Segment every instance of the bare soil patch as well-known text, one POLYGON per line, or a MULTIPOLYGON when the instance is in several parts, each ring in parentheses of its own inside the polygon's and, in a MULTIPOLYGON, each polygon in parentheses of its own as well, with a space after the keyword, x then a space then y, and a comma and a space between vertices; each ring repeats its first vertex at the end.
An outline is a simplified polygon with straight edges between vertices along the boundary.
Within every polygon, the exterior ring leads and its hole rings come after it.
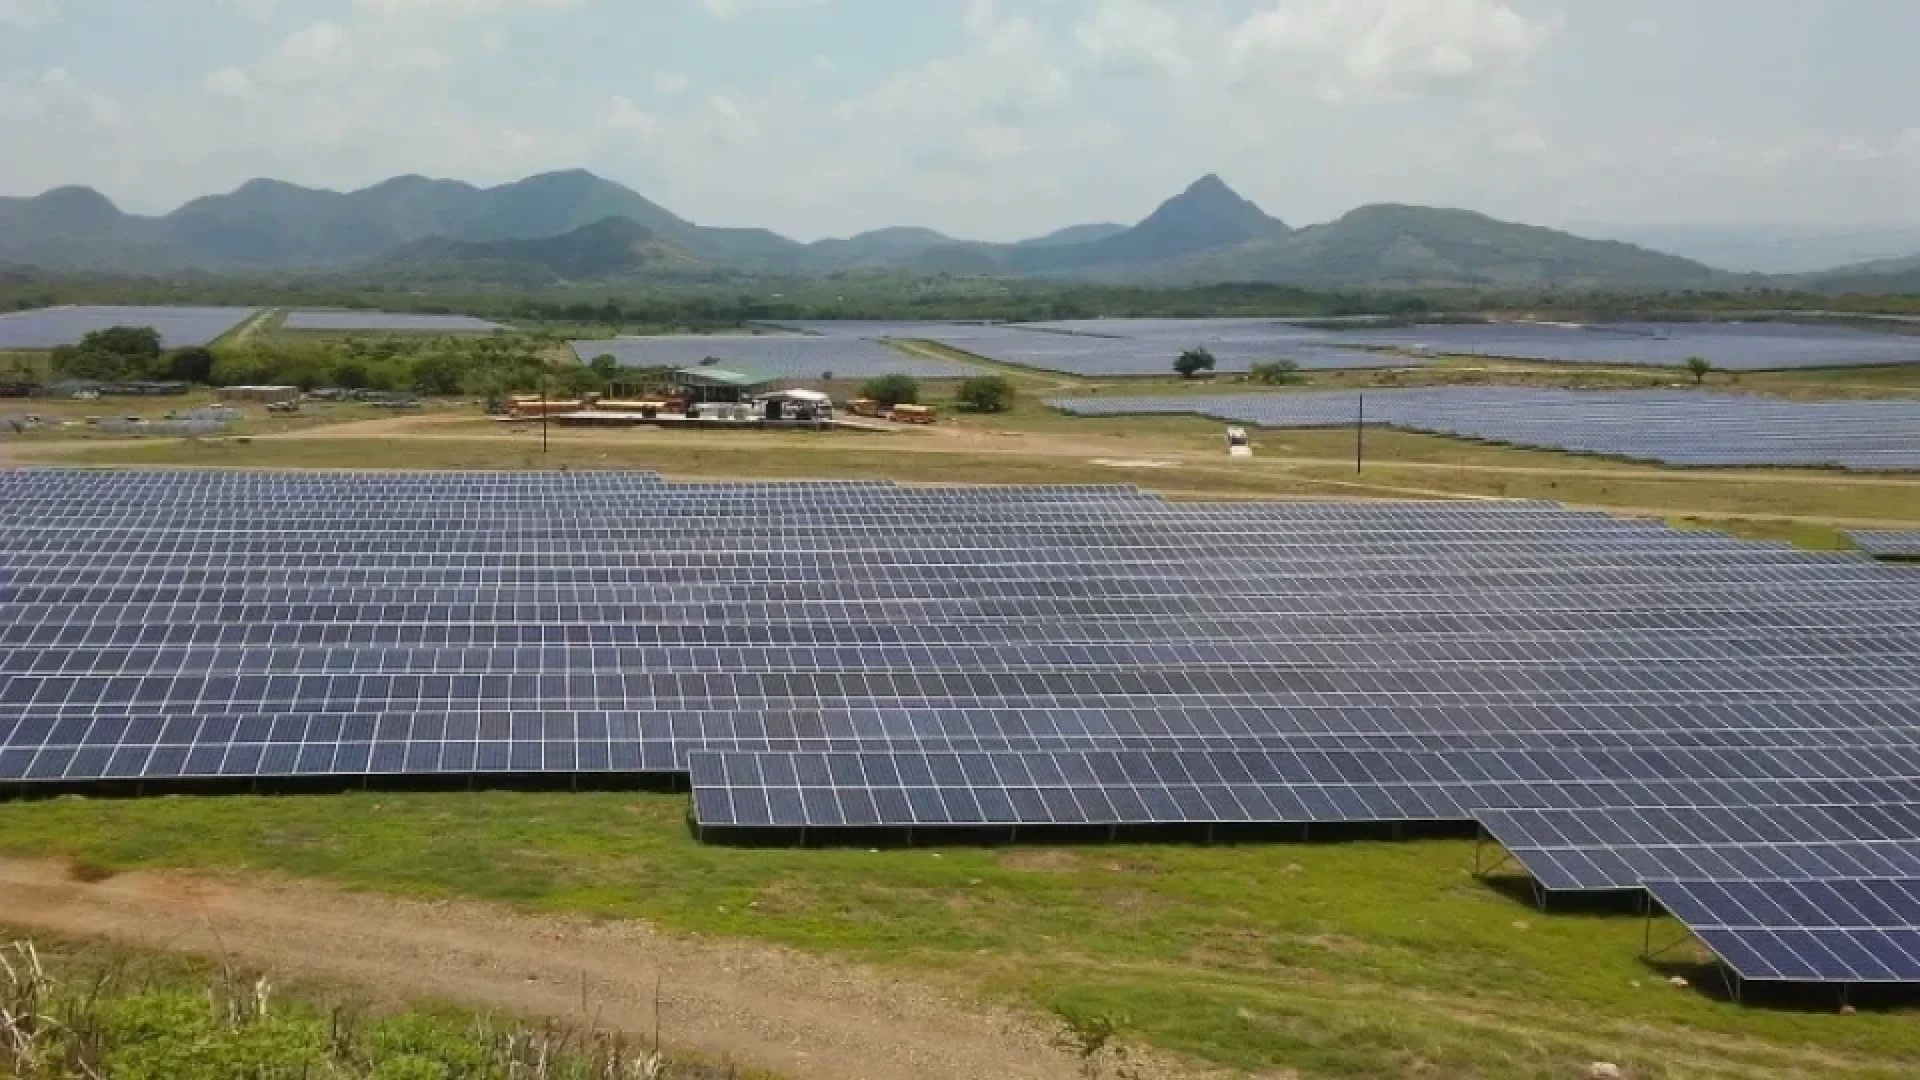
POLYGON ((346 892, 306 883, 256 882, 206 876, 141 872, 88 883, 55 861, 0 860, 0 921, 20 931, 108 939, 127 945, 216 955, 290 977, 317 977, 357 983, 390 1000, 439 998, 535 1016, 566 1017, 649 1036, 654 1029, 656 983, 660 989, 659 1029, 667 1045, 796 1077, 910 1080, 1071 1077, 1075 1064, 1034 1019, 966 1004, 929 987, 867 969, 757 944, 675 937, 637 923, 527 916, 469 903, 421 903, 346 892))

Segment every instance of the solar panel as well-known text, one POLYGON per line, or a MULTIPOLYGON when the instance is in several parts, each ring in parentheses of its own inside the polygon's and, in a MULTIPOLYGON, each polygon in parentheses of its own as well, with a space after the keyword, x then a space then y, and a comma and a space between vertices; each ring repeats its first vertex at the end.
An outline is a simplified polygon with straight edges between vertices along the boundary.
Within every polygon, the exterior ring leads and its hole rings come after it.
POLYGON ((377 332, 412 333, 488 333, 504 329, 499 323, 464 315, 403 314, 350 310, 336 311, 296 311, 288 313, 282 323, 282 329, 294 331, 377 332))
POLYGON ((1368 391, 1116 397, 1048 401, 1049 406, 1083 417, 1195 413, 1224 421, 1279 429, 1351 426, 1360 423, 1523 446, 1643 459, 1684 466, 1831 466, 1867 470, 1920 469, 1920 403, 1902 400, 1813 402, 1696 391, 1582 391, 1512 387, 1427 387, 1368 391))
POLYGON ((632 337, 572 342, 573 351, 584 363, 611 354, 622 366, 684 368, 712 365, 775 378, 812 380, 855 379, 894 374, 923 378, 962 378, 983 373, 979 368, 947 360, 920 355, 866 337, 771 333, 750 335, 693 335, 632 337))
POLYGON ((1610 808, 1602 811, 1521 809, 1481 810, 1473 816, 1547 890, 1635 889, 1651 878, 1704 878, 1734 880, 1920 875, 1920 806, 1908 803, 1661 808, 1610 808))
POLYGON ((1844 983, 1908 983, 1920 981, 1920 879, 1907 878, 1755 881, 1651 880, 1645 884, 1652 897, 1744 980, 1844 983))
POLYGON ((1897 559, 1920 559, 1920 528, 1915 530, 1849 531, 1846 536, 1864 551, 1878 558, 1897 559))
POLYGON ((258 313, 258 308, 220 307, 65 306, 0 314, 0 350, 38 350, 78 344, 89 333, 117 326, 151 327, 160 334, 163 349, 206 346, 258 313))

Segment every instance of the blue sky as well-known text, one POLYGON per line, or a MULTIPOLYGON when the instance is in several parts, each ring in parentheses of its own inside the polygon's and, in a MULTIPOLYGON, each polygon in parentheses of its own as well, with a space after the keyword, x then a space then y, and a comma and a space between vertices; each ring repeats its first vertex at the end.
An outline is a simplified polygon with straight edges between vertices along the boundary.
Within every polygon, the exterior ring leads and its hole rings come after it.
POLYGON ((1920 34, 1920 5, 1904 0, 982 0, 0 0, 0 194, 29 194, 64 182, 93 184, 130 210, 154 213, 258 175, 345 189, 408 171, 493 184, 551 168, 591 167, 702 223, 768 226, 804 239, 914 223, 969 237, 1008 239, 1088 220, 1135 220, 1198 175, 1214 171, 1273 213, 1297 224, 1329 219, 1365 202, 1398 201, 1462 206, 1524 221, 1920 221, 1920 69, 1908 55, 1920 34))

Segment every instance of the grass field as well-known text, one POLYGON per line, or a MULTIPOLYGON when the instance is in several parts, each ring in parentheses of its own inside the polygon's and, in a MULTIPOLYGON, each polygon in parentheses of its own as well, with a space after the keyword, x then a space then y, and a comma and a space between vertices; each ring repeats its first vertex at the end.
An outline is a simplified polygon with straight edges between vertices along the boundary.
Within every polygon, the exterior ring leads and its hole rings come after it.
POLYGON ((1542 914, 1514 891, 1473 878, 1473 844, 1455 839, 1258 846, 765 850, 699 846, 688 835, 681 795, 492 793, 26 801, 0 805, 0 851, 83 858, 94 873, 137 867, 200 867, 293 875, 421 897, 470 896, 530 910, 652 920, 675 931, 754 938, 898 967, 976 995, 1119 1018, 1128 1036, 1210 1064, 1256 1072, 1287 1068, 1312 1077, 1425 1076, 1503 1078, 1570 1076, 1593 1060, 1619 1061, 1637 1077, 1900 1077, 1920 1072, 1920 1025, 1911 1011, 1867 1009, 1845 1016, 1820 997, 1793 1007, 1741 1007, 1722 1001, 1687 947, 1658 970, 1639 960, 1645 921, 1629 913, 1542 914), (1676 970, 1695 980, 1687 989, 1667 985, 1676 970))
MULTIPOLYGON (((306 980, 285 984, 212 959, 41 936, 0 944, 0 1075, 52 1080, 116 1077, 218 1080, 241 1076, 395 1080, 435 1077, 543 1077, 547 1080, 629 1080, 655 1048, 619 1042, 602 1032, 480 1013, 451 1005, 415 1004, 403 1008, 368 1001, 366 990, 306 980)), ((755 1080, 750 1074, 661 1054, 659 1076, 662 1080, 755 1080)))

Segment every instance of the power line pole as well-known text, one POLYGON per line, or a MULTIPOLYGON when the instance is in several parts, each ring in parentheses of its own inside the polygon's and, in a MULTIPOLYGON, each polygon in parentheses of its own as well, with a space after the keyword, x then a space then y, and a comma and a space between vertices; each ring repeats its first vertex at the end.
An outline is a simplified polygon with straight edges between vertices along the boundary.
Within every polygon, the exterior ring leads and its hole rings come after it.
POLYGON ((547 453, 549 448, 549 431, 550 409, 548 398, 548 374, 543 370, 541 376, 541 408, 542 430, 542 446, 543 454, 547 453))
POLYGON ((1358 404, 1355 429, 1356 445, 1356 475, 1362 473, 1364 450, 1364 393, 1357 394, 1358 404))

